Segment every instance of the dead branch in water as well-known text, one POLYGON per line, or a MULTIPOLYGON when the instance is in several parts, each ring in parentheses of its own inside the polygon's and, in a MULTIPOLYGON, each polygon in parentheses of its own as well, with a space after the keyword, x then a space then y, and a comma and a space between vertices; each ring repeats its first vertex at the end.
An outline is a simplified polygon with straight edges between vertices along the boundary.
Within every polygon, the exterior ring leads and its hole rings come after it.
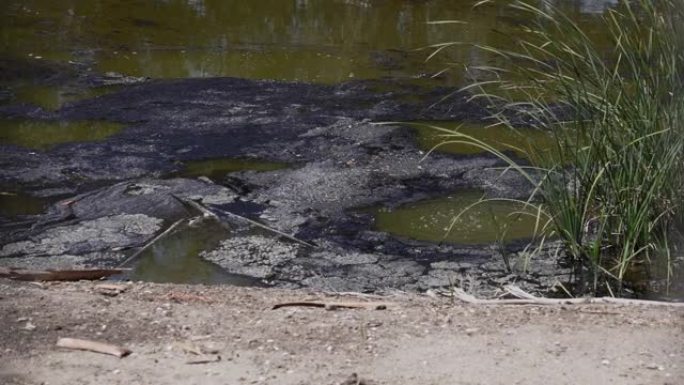
POLYGON ((214 218, 221 223, 223 223, 223 221, 217 212, 237 219, 248 223, 254 226, 259 227, 282 237, 311 248, 317 248, 317 246, 308 242, 302 240, 267 225, 243 216, 227 211, 209 208, 198 202, 188 199, 172 195, 178 200, 191 206, 201 212, 205 215, 214 218))
POLYGON ((184 221, 186 220, 184 218, 178 220, 171 225, 165 230, 153 238, 147 243, 125 260, 119 264, 120 267, 124 266, 130 262, 130 261, 134 260, 152 245, 170 233, 184 221))
POLYGON ((506 292, 517 298, 511 299, 479 299, 459 288, 453 289, 453 296, 458 299, 464 302, 477 305, 570 305, 593 304, 641 305, 650 306, 659 306, 684 307, 684 303, 632 299, 608 297, 592 297, 576 298, 558 299, 537 297, 523 290, 516 286, 510 285, 505 287, 506 292))

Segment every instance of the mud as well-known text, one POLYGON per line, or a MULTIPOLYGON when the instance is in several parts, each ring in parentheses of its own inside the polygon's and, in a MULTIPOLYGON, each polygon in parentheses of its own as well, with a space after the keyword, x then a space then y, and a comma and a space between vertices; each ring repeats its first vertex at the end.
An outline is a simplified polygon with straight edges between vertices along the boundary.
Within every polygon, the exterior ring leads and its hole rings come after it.
MULTIPOLYGON (((63 121, 108 121, 124 125, 120 132, 96 142, 64 143, 39 151, 7 143, 0 145, 0 183, 39 196, 68 196, 41 215, 25 216, 4 226, 1 265, 45 265, 45 260, 81 262, 85 264, 116 264, 176 220, 200 214, 181 201, 186 199, 243 215, 316 246, 306 247, 268 232, 241 231, 199 254, 230 273, 253 278, 265 284, 285 287, 304 286, 337 290, 372 291, 381 288, 420 290, 457 284, 495 287, 512 280, 532 291, 547 291, 555 279, 569 272, 554 265, 529 265, 533 271, 508 270, 498 249, 491 246, 427 243, 396 237, 373 229, 373 216, 359 209, 376 205, 392 206, 476 188, 492 196, 520 197, 529 192, 521 179, 487 170, 499 164, 496 159, 480 154, 460 155, 435 153, 426 158, 410 128, 395 124, 375 124, 384 121, 427 120, 481 121, 485 110, 458 95, 427 109, 453 90, 430 90, 383 81, 352 82, 333 86, 223 78, 143 82, 110 94, 71 103, 56 111, 17 105, 0 106, 0 116, 63 121), (290 166, 282 169, 257 168, 197 179, 174 178, 191 163, 225 158, 273 162, 290 166), (126 226, 128 217, 144 222, 144 232, 130 232, 126 226)), ((511 242, 506 253, 514 257, 525 243, 511 242)))

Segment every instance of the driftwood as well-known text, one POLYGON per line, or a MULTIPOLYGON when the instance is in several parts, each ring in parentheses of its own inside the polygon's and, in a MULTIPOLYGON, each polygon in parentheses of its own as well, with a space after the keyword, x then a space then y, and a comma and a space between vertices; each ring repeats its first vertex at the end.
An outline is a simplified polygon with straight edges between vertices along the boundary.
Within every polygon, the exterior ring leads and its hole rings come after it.
POLYGON ((517 298, 509 299, 479 299, 467 293, 459 288, 455 288, 452 295, 456 298, 464 302, 477 305, 571 305, 594 304, 642 305, 655 306, 684 307, 684 303, 644 300, 608 297, 595 297, 573 298, 562 299, 546 298, 537 297, 520 289, 519 287, 510 285, 505 287, 506 292, 517 298))
POLYGON ((67 281, 90 280, 96 280, 114 275, 120 274, 128 270, 119 268, 111 269, 94 269, 72 270, 55 270, 51 269, 43 270, 31 270, 11 268, 0 268, 0 277, 3 277, 16 280, 29 281, 67 281))
POLYGON ((101 284, 94 287, 95 291, 101 294, 108 296, 116 296, 126 291, 128 287, 126 285, 114 284, 101 284))
POLYGON ((59 347, 78 350, 83 350, 112 355, 120 358, 132 353, 129 349, 115 345, 89 340, 69 338, 60 338, 56 345, 59 347))
POLYGON ((202 213, 206 216, 212 217, 221 223, 223 222, 219 214, 222 214, 242 221, 254 226, 264 229, 279 236, 311 248, 317 248, 317 246, 311 243, 304 241, 293 236, 259 222, 243 216, 227 211, 215 209, 211 209, 200 203, 189 199, 179 197, 174 195, 175 198, 180 201, 189 205, 202 213))
POLYGON ((286 302, 273 305, 272 310, 273 310, 285 307, 314 307, 323 308, 327 310, 333 310, 343 308, 358 309, 381 310, 386 310, 389 304, 380 302, 334 302, 312 301, 301 301, 297 302, 286 302))
POLYGON ((117 284, 99 284, 95 286, 96 291, 97 290, 112 291, 124 292, 128 287, 127 285, 117 284))
POLYGON ((119 267, 125 266, 130 262, 135 259, 140 255, 152 245, 170 233, 186 219, 179 219, 171 225, 165 230, 153 238, 148 242, 129 257, 121 263, 120 262, 119 267))

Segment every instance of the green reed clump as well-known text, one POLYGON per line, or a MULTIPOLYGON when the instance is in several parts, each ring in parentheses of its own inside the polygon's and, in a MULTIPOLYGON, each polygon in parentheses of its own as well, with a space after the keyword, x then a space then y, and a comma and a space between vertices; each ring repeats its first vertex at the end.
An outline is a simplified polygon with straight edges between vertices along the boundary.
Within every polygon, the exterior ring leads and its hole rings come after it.
POLYGON ((655 261, 670 260, 673 237, 679 237, 678 228, 684 190, 684 45, 684 0, 624 1, 602 15, 612 44, 608 50, 603 49, 569 16, 545 1, 538 7, 527 1, 514 1, 511 6, 535 21, 512 40, 510 47, 474 46, 506 61, 506 66, 472 67, 468 70, 481 76, 465 88, 493 108, 497 124, 504 124, 512 129, 524 125, 551 132, 554 138, 554 147, 551 151, 536 148, 532 145, 525 149, 532 166, 519 163, 486 143, 454 131, 447 132, 450 141, 473 144, 499 156, 534 185, 535 189, 527 204, 536 206, 542 229, 540 237, 556 236, 562 240, 569 258, 577 269, 579 281, 586 284, 584 290, 621 292, 627 276, 636 266, 647 266, 655 261))

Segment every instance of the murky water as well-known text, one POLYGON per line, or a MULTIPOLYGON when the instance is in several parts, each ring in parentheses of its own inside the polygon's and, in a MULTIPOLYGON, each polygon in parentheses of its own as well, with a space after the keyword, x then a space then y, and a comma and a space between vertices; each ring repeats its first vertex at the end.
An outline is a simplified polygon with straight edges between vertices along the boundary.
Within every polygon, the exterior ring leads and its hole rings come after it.
POLYGON ((288 164, 276 162, 271 162, 252 159, 228 158, 215 158, 195 161, 189 161, 185 163, 184 168, 178 175, 188 177, 194 177, 205 176, 215 180, 219 180, 224 177, 229 173, 239 171, 271 171, 286 168, 288 164))
POLYGON ((31 215, 43 213, 51 201, 46 199, 35 197, 18 192, 8 191, 3 191, 0 187, 0 216, 5 217, 12 218, 23 215, 31 215))
POLYGON ((68 122, 64 121, 45 121, 2 119, 0 122, 0 144, 9 144, 41 150, 44 150, 56 145, 63 143, 93 141, 102 140, 120 131, 124 127, 120 124, 109 122, 87 121, 72 121, 68 122))
MULTIPOLYGON (((66 1, 36 0, 4 0, 0 6, 0 39, 2 56, 28 60, 83 64, 101 72, 114 71, 128 75, 164 78, 223 76, 332 83, 350 79, 387 77, 413 79, 436 73, 452 63, 459 69, 464 64, 492 64, 492 56, 468 46, 457 47, 426 63, 427 52, 416 49, 455 40, 487 44, 501 43, 514 34, 525 20, 502 1, 474 9, 475 0, 389 0, 383 1, 345 0, 313 1, 253 0, 249 1, 229 0, 76 0, 66 1), (433 25, 427 21, 446 20, 464 20, 466 24, 433 25)), ((575 1, 551 0, 578 19, 590 34, 600 37, 606 33, 596 16, 616 0, 589 0, 575 1)), ((434 84, 462 84, 462 72, 456 69, 436 80, 434 84)))
POLYGON ((258 281, 252 278, 231 274, 226 272, 218 266, 199 257, 201 252, 216 247, 223 240, 229 237, 233 234, 214 221, 206 220, 194 225, 181 225, 170 234, 156 242, 148 249, 143 252, 134 263, 133 268, 127 278, 134 280, 168 283, 191 283, 214 284, 227 283, 235 285, 259 285, 258 281))
POLYGON ((526 157, 531 151, 541 151, 553 149, 554 141, 552 136, 549 132, 528 128, 511 129, 501 125, 491 126, 486 125, 444 121, 440 122, 416 121, 408 125, 415 130, 418 144, 424 151, 432 150, 449 153, 465 155, 470 154, 478 154, 486 151, 481 148, 467 143, 457 142, 463 140, 439 130, 434 127, 455 131, 472 137, 483 142, 499 151, 510 151, 522 157, 526 157))
POLYGON ((116 86, 82 87, 73 87, 33 84, 29 82, 27 83, 15 83, 14 88, 14 97, 18 102, 31 104, 43 107, 48 110, 56 110, 69 103, 80 100, 93 98, 102 95, 113 92, 122 87, 116 86))
POLYGON ((512 202, 491 201, 468 208, 482 197, 482 192, 467 190, 442 198, 432 199, 409 204, 395 208, 379 207, 371 210, 375 216, 375 225, 376 229, 411 239, 434 242, 444 242, 462 244, 488 244, 519 239, 531 239, 535 234, 536 219, 529 210, 523 215, 524 208, 512 202), (460 214, 460 219, 453 221, 460 214))

